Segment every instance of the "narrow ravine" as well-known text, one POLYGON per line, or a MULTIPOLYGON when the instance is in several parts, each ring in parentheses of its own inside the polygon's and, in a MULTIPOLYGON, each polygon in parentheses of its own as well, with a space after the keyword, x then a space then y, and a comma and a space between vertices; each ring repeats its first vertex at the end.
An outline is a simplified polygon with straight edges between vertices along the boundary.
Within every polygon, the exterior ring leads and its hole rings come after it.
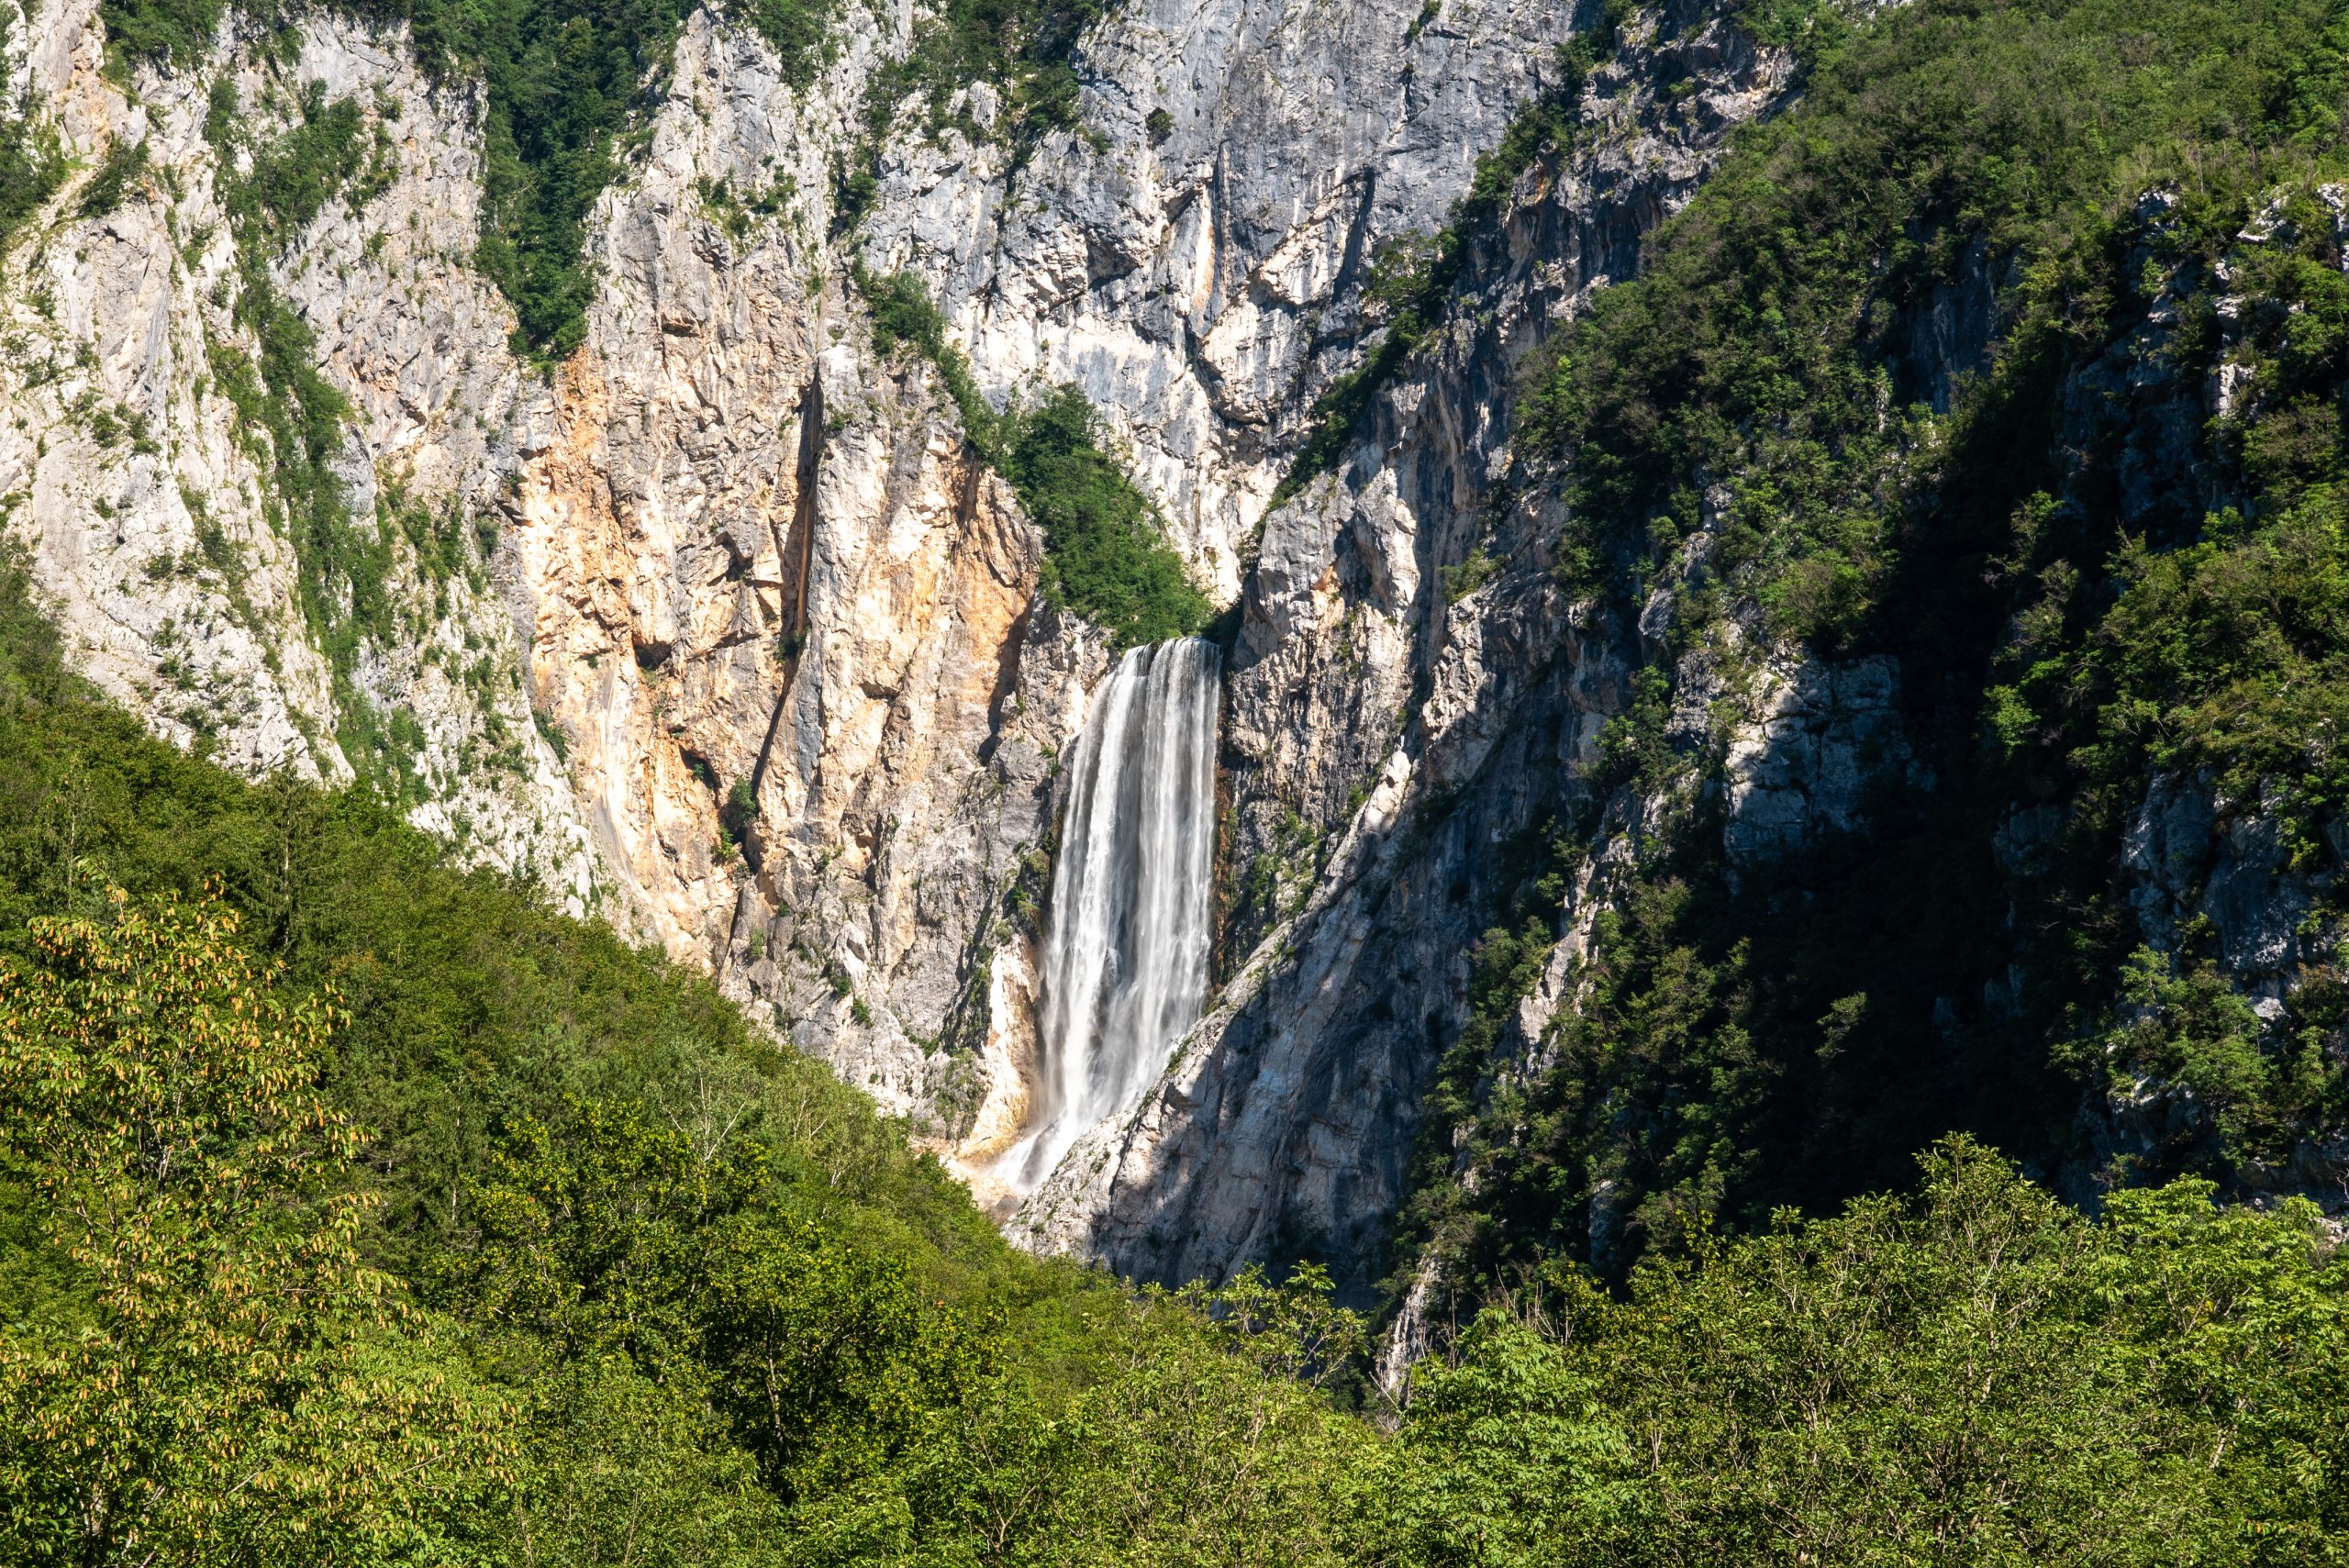
POLYGON ((1085 1132, 1130 1108, 1163 1067, 1173 1047, 1198 1018, 1208 981, 1220 655, 1211 641, 1186 638, 1128 651, 1104 684, 1070 761, 1071 778, 1045 940, 1038 1062, 1027 1128, 996 1164, 1005 1186, 1023 1195, 1036 1187, 1085 1132))

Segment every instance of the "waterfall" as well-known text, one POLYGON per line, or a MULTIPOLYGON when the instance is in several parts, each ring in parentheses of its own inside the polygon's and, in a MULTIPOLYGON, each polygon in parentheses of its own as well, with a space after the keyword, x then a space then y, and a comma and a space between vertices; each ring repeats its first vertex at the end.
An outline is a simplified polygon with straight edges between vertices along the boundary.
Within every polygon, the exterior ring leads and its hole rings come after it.
POLYGON ((1085 1132, 1130 1108, 1163 1068, 1174 1046, 1199 1016, 1208 978, 1219 655, 1212 642, 1187 638, 1127 652, 1097 696, 1073 756, 1041 969, 1038 1060, 1025 1134, 995 1165, 1007 1185, 1022 1195, 1034 1189, 1085 1132))

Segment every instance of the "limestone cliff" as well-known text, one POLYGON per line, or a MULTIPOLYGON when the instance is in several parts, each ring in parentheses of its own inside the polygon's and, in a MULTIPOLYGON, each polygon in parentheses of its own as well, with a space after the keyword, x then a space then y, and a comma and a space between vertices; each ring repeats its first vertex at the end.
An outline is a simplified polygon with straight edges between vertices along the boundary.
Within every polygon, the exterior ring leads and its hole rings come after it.
POLYGON ((981 1152, 1016 1123, 1028 1029, 1022 971, 1049 833, 1051 770, 1105 663, 1101 639, 1040 599, 1038 534, 968 445, 930 365, 877 350, 852 272, 908 271, 929 283, 995 400, 1072 380, 1089 394, 1206 587, 1236 596, 1264 506, 1327 384, 1361 357, 1364 285, 1384 246, 1438 226, 1518 106, 1554 87, 1570 7, 1389 0, 1329 13, 1276 0, 1124 7, 1084 40, 1080 123, 1024 144, 991 136, 996 89, 974 81, 944 120, 906 105, 880 146, 878 194, 858 227, 839 222, 836 171, 862 147, 865 83, 928 22, 902 7, 842 6, 812 80, 714 11, 695 13, 586 238, 596 282, 584 347, 549 374, 516 355, 511 311, 471 262, 482 237, 481 93, 418 65, 404 34, 317 10, 267 29, 231 13, 204 61, 112 58, 95 6, 51 6, 12 38, 11 72, 80 169, 9 245, 8 439, 0 475, 56 614, 99 681, 163 733, 250 771, 374 781, 470 858, 530 876, 694 962, 942 1142, 981 1152), (258 428, 250 395, 286 400, 251 300, 277 295, 310 338, 309 364, 339 399, 328 542, 306 523, 289 436, 258 428), (254 220, 247 184, 317 119, 351 114, 365 161, 313 210, 254 220))
MULTIPOLYGON (((1226 730, 1233 784, 1232 931, 1249 940, 1212 1016, 1192 1033, 1161 1095, 1078 1148, 1020 1218, 1038 1243, 1094 1251, 1125 1268, 1177 1279, 1300 1249, 1337 1261, 1366 1290, 1406 1179, 1424 1084, 1464 1014, 1464 968, 1505 873, 1496 849, 1552 816, 1601 806, 1587 784, 1601 724, 1622 708, 1642 654, 1640 628, 1591 619, 1552 578, 1555 503, 1504 495, 1519 366, 1594 290, 1637 270, 1642 237, 1691 195, 1735 127, 1772 110, 1790 85, 1793 63, 1728 24, 1666 14, 1640 18, 1579 98, 1570 148, 1523 171, 1498 220, 1475 236, 1467 277, 1432 345, 1375 398, 1341 463, 1270 517, 1245 597, 1226 730)), ((1612 820, 1593 865, 1623 852, 1612 820)), ((1586 922, 1600 899, 1586 896, 1566 920, 1586 922)))

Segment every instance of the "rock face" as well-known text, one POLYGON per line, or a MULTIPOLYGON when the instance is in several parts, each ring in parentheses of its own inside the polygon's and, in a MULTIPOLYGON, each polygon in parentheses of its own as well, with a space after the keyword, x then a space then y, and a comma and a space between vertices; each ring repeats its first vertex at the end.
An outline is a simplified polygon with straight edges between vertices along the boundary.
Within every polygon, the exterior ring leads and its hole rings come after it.
MULTIPOLYGON (((1325 388, 1363 357, 1373 261, 1395 241, 1438 228, 1519 106, 1558 85, 1558 46, 1597 13, 1512 0, 1381 0, 1335 12, 1293 0, 1152 0, 1122 7, 1084 40, 1080 125, 1019 145, 988 134, 999 100, 974 82, 937 132, 917 105, 899 111, 862 226, 836 222, 833 173, 861 144, 866 81, 926 23, 911 9, 844 5, 817 79, 797 84, 763 40, 704 10, 688 19, 654 108, 588 227, 596 284, 584 348, 550 375, 516 359, 506 303, 473 267, 481 206, 478 91, 426 79, 402 35, 319 10, 292 18, 292 48, 231 17, 206 61, 107 74, 103 25, 88 2, 49 7, 10 40, 9 78, 85 167, 140 150, 121 199, 97 213, 81 172, 9 244, 0 486, 56 616, 93 677, 162 734, 248 771, 372 781, 472 860, 523 874, 691 962, 974 1168, 1018 1130, 1032 1048, 1035 906, 1047 888, 1054 769, 1108 662, 1100 637, 1040 597, 1041 540, 918 356, 878 353, 851 263, 923 278, 994 399, 1073 380, 1089 394, 1204 587, 1238 597, 1272 494, 1325 388), (280 454, 234 395, 269 376, 247 301, 254 264, 313 339, 312 367, 349 407, 331 466, 355 550, 381 566, 369 593, 297 523, 280 454), (313 112, 348 104, 373 154, 367 172, 283 231, 241 228, 232 190, 313 112), (225 131, 212 83, 235 92, 225 131)), ((1702 154, 1647 128, 1570 177, 1614 194, 1532 204, 1604 258, 1545 278, 1515 309, 1541 311, 1633 261, 1637 236, 1701 172, 1702 154)), ((1386 632, 1427 614, 1420 550, 1407 543, 1382 581, 1386 632)), ((1389 656, 1365 695, 1322 694, 1353 722, 1396 701, 1402 666, 1389 656)), ((1526 332, 1514 323, 1473 355, 1490 379, 1526 332)), ((1252 647, 1284 611, 1252 587, 1252 647)), ((1235 706, 1235 736, 1264 724, 1269 695, 1235 706)), ((1277 549, 1311 553, 1313 524, 1288 522, 1277 549)), ((1531 276, 1544 236, 1525 235, 1512 264, 1531 276)), ((1387 733, 1339 766, 1375 768, 1387 733)))
POLYGON ((1732 726, 1726 746, 1727 798, 1724 850, 1731 864, 1742 869, 1791 854, 1825 836, 1865 828, 1865 795, 1872 784, 1890 774, 1921 784, 1901 729, 1897 700, 1897 671, 1888 660, 1876 656, 1834 668, 1814 659, 1766 669, 1749 717, 1732 726))
MULTIPOLYGON (((1642 634, 1568 602, 1552 572, 1558 519, 1553 500, 1492 501, 1508 463, 1517 368, 1597 288, 1636 269, 1641 237, 1691 195, 1731 131, 1779 102, 1792 68, 1730 26, 1664 15, 1628 25, 1619 58, 1593 77, 1571 150, 1526 169, 1493 231, 1480 235, 1439 337, 1375 403, 1342 464, 1269 517, 1245 597, 1226 725, 1234 800, 1230 877, 1243 899, 1231 929, 1250 941, 1211 1015, 1190 1034, 1160 1094, 1080 1146, 1014 1223, 1034 1244, 1090 1251, 1128 1271, 1173 1279, 1222 1272, 1241 1260, 1308 1254, 1330 1259, 1355 1294, 1370 1292, 1386 1218, 1403 1195, 1421 1092, 1463 1018, 1468 958, 1502 882, 1501 846, 1545 822, 1603 807, 1589 781, 1601 726, 1625 706, 1642 634)), ((1637 828, 1617 809, 1596 849, 1637 828)), ((1596 895, 1565 917, 1570 929, 1594 912, 1596 895)))
POLYGON ((250 772, 348 780, 360 736, 388 732, 393 781, 417 824, 452 839, 468 858, 535 878, 575 908, 598 899, 594 854, 560 761, 537 733, 523 689, 520 649, 491 578, 498 564, 488 510, 515 460, 509 431, 532 418, 532 394, 504 348, 509 319, 494 289, 468 269, 480 190, 471 105, 430 91, 402 48, 350 23, 320 17, 276 65, 234 50, 222 78, 244 128, 266 137, 298 118, 299 82, 362 103, 380 188, 362 206, 340 195, 260 264, 314 334, 319 368, 350 406, 340 457, 355 547, 380 553, 388 610, 365 628, 351 601, 305 603, 299 550, 264 439, 235 399, 233 378, 257 383, 253 333, 233 312, 239 243, 223 204, 206 76, 147 75, 133 98, 106 78, 94 4, 43 7, 11 67, 74 158, 100 166, 110 152, 143 145, 146 166, 110 211, 93 212, 77 180, 16 237, 0 272, 0 494, 78 668, 164 735, 250 772), (339 667, 324 647, 340 637, 350 646, 339 667))
POLYGON ((1557 80, 1556 47, 1600 9, 1544 0, 1363 0, 1339 7, 1288 0, 1132 0, 1085 44, 1085 134, 1053 137, 1022 162, 1003 149, 909 139, 888 153, 864 250, 879 267, 913 266, 937 284, 990 393, 1038 381, 1078 383, 1130 441, 1135 476, 1160 499, 1174 535, 1219 603, 1238 595, 1263 512, 1321 389, 1356 360, 1364 333, 1363 292, 1375 255, 1399 237, 1436 229, 1517 109, 1557 80))

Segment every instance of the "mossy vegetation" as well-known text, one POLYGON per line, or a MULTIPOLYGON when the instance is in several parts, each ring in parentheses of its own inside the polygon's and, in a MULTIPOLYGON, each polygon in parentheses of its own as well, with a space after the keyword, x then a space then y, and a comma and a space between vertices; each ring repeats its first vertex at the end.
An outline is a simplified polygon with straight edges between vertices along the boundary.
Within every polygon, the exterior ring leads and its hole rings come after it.
POLYGON ((96 172, 83 188, 75 215, 83 219, 103 218, 116 211, 134 185, 146 172, 149 160, 148 143, 143 139, 134 142, 119 139, 111 143, 96 172))
POLYGON ((947 338, 946 322, 918 279, 907 273, 879 277, 860 269, 854 275, 873 314, 876 347, 885 354, 912 346, 935 365, 975 451, 1003 474, 1043 534, 1046 556, 1041 587, 1049 602, 1105 628, 1116 649, 1197 633, 1210 619, 1213 608, 1190 581, 1181 558, 1167 541, 1159 512, 1108 450, 1099 417, 1080 387, 1064 384, 997 414, 978 390, 965 358, 947 338))

